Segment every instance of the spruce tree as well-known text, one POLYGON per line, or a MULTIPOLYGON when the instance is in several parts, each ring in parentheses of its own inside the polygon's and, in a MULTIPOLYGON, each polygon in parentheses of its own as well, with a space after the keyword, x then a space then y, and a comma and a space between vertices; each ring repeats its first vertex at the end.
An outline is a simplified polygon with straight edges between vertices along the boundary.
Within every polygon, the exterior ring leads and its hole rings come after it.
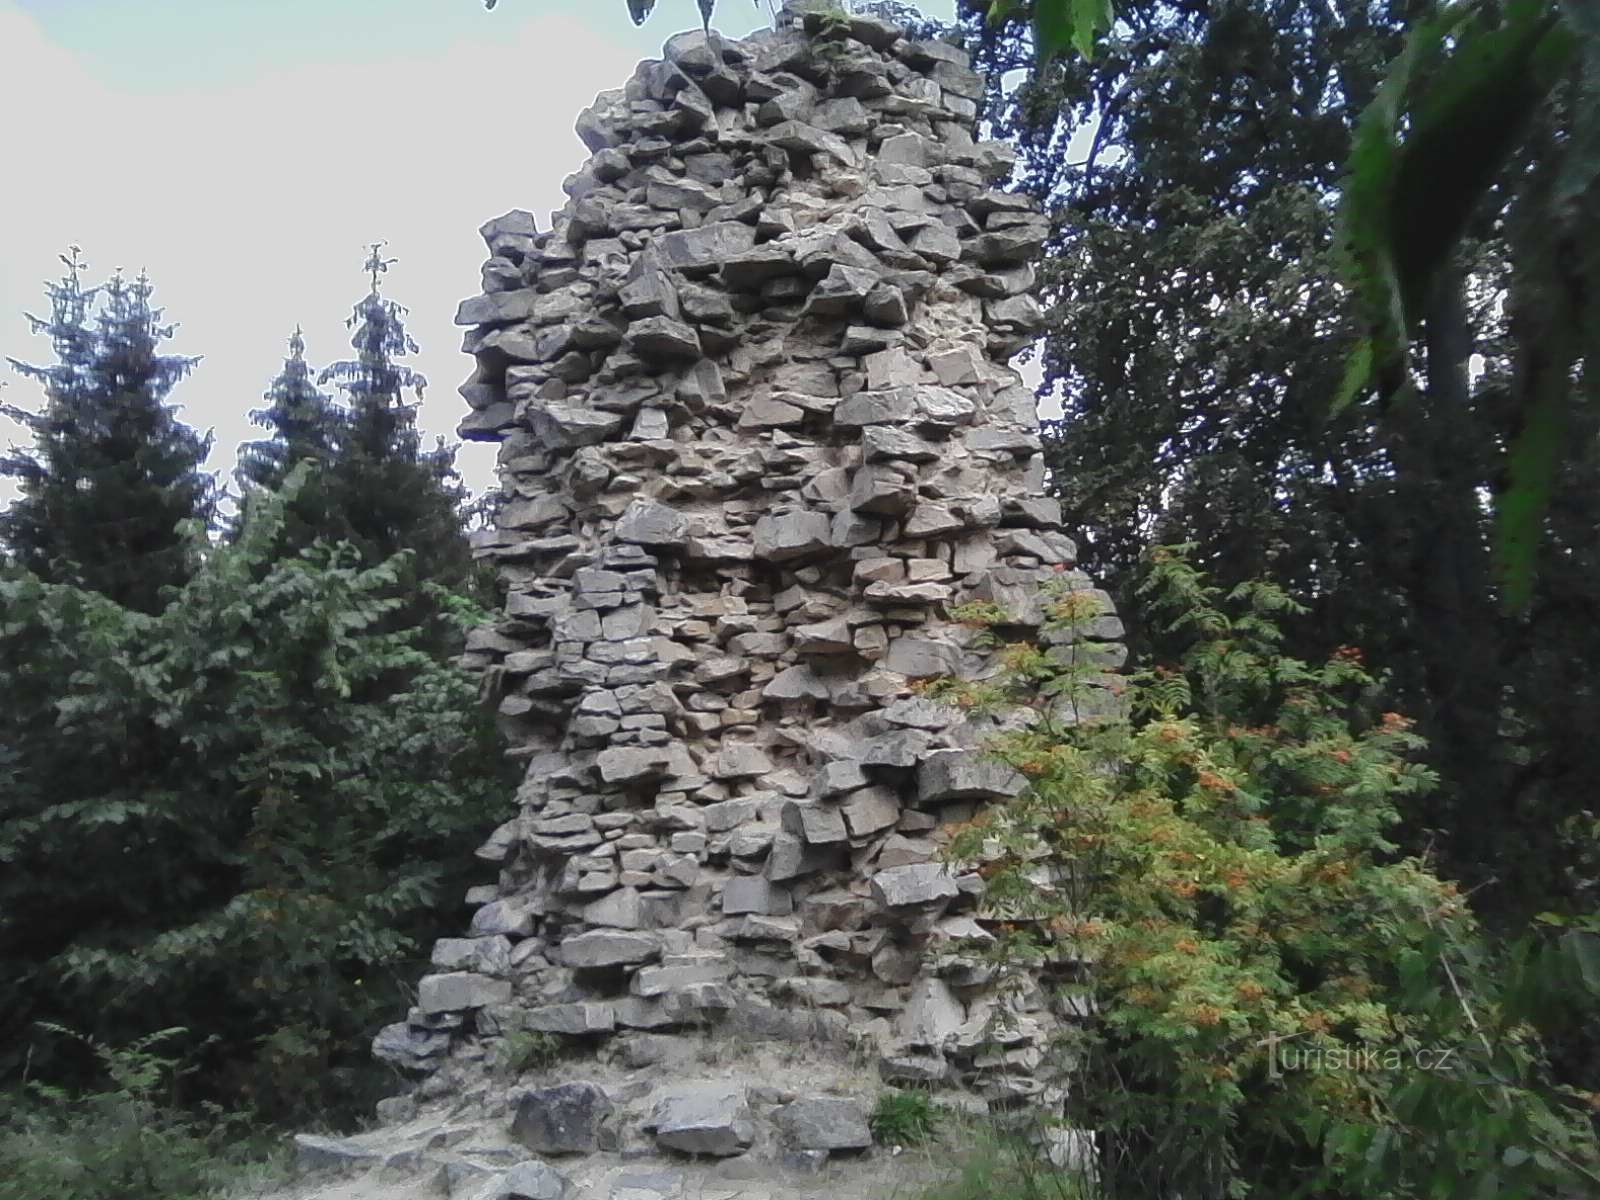
POLYGON ((145 273, 130 282, 119 273, 98 289, 83 286, 81 252, 73 246, 62 281, 46 287, 52 310, 49 318, 28 317, 34 332, 49 335, 57 362, 40 366, 10 359, 13 369, 44 386, 43 409, 34 413, 7 405, 5 412, 34 432, 35 448, 14 450, 0 459, 0 473, 19 479, 21 497, 0 517, 0 538, 13 562, 50 582, 69 583, 102 593, 126 607, 151 614, 160 610, 163 589, 183 584, 190 571, 190 550, 179 523, 198 518, 209 526, 215 511, 216 484, 202 466, 212 441, 181 423, 166 398, 199 359, 158 352, 175 330, 149 302, 154 289, 145 273))
MULTIPOLYGON (((250 412, 252 423, 271 431, 271 437, 241 444, 236 474, 247 506, 258 493, 278 491, 291 470, 303 460, 313 464, 309 477, 293 498, 279 531, 280 551, 293 552, 307 547, 319 536, 339 536, 343 528, 332 523, 327 496, 327 472, 339 450, 344 414, 318 386, 314 372, 305 359, 305 341, 299 326, 289 340, 289 355, 263 396, 268 406, 250 412)), ((231 538, 241 536, 243 513, 230 530, 231 538)))
POLYGON ((331 461, 338 445, 339 416, 328 396, 318 387, 312 369, 305 359, 305 341, 299 326, 288 341, 289 353, 279 374, 275 377, 264 394, 267 407, 250 412, 252 423, 271 431, 272 437, 241 445, 237 475, 243 484, 277 491, 292 468, 303 459, 325 466, 331 461))
POLYGON ((413 552, 412 577, 454 587, 462 586, 472 574, 461 509, 467 495, 454 468, 454 451, 440 440, 432 451, 423 450, 415 424, 416 403, 407 403, 408 392, 420 403, 427 380, 400 359, 418 350, 404 326, 405 308, 380 294, 381 278, 396 260, 381 257, 382 243, 374 243, 365 265, 370 281, 369 293, 356 305, 346 325, 353 329, 354 358, 333 363, 320 374, 319 383, 334 382, 347 399, 328 483, 330 510, 343 525, 336 535, 352 542, 368 562, 382 561, 401 551, 413 552))

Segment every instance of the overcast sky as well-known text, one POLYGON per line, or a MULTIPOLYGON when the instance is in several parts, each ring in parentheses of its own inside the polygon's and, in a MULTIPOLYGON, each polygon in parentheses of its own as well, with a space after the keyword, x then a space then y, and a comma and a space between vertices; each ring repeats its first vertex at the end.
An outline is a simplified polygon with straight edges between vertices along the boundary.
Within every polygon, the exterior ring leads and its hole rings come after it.
MULTIPOLYGON (((415 363, 430 380, 419 424, 449 438, 466 407, 454 391, 471 370, 452 320, 457 301, 476 292, 484 249, 475 231, 484 220, 514 207, 532 210, 543 225, 565 199, 559 184, 587 155, 572 131, 575 116, 600 91, 621 85, 641 58, 657 57, 667 36, 699 21, 694 0, 663 0, 642 30, 631 26, 623 0, 503 0, 494 12, 466 0, 0 0, 0 145, 7 167, 0 179, 0 357, 52 362, 48 340, 30 334, 23 311, 47 312, 42 285, 61 274, 57 257, 70 242, 82 246, 94 282, 118 267, 149 270, 159 303, 180 326, 172 351, 204 355, 204 363, 172 393, 189 423, 216 431, 210 468, 231 472, 238 443, 258 435, 246 417, 279 367, 293 326, 304 325, 310 361, 318 367, 348 353, 347 314, 365 291, 365 244, 383 238, 398 263, 387 276, 386 293, 410 309, 410 330, 423 349, 415 363)), ((766 1, 720 0, 717 25, 737 37, 769 22, 766 1)), ((493 447, 468 444, 459 461, 475 492, 492 484, 493 447)), ((38 387, 0 368, 10 403, 33 408, 38 387)), ((0 444, 25 439, 21 429, 0 419, 0 444)), ((948 18, 953 0, 931 0, 923 10, 948 18)), ((5 479, 0 502, 15 494, 5 479)))

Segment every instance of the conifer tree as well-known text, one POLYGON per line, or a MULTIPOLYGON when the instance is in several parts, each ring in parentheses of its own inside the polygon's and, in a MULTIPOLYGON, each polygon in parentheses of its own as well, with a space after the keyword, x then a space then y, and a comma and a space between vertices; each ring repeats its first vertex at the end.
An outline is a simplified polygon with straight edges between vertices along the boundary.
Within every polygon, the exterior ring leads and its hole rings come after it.
MULTIPOLYGON (((252 494, 277 491, 295 465, 305 460, 313 464, 311 474, 292 500, 279 531, 280 551, 293 552, 307 547, 319 536, 338 536, 343 527, 332 522, 326 489, 328 470, 339 449, 344 414, 318 386, 312 367, 305 361, 305 341, 299 326, 289 340, 289 355, 263 396, 268 406, 250 412, 252 423, 271 431, 271 437, 241 444, 236 475, 247 503, 252 494)), ((242 534, 243 513, 230 529, 230 537, 236 538, 242 534)))
POLYGON ((145 273, 130 282, 119 273, 99 288, 84 287, 80 251, 73 246, 62 281, 46 287, 52 310, 48 318, 28 317, 34 331, 50 337, 57 362, 45 366, 9 359, 15 371, 42 384, 46 403, 36 413, 7 405, 4 412, 33 431, 35 448, 15 450, 0 459, 0 472, 20 480, 21 497, 0 518, 0 537, 13 561, 47 581, 70 583, 102 593, 126 607, 149 613, 159 611, 163 588, 182 584, 190 574, 190 552, 179 523, 197 518, 209 525, 214 515, 217 485, 202 465, 212 442, 180 422, 166 397, 199 359, 158 352, 175 330, 149 302, 154 289, 145 273))
POLYGON ((271 431, 271 438, 246 443, 241 447, 237 474, 244 485, 277 490, 295 464, 306 458, 324 466, 333 458, 338 442, 338 414, 328 396, 318 387, 312 369, 305 359, 305 341, 299 326, 289 340, 289 355, 264 394, 267 407, 250 412, 252 423, 271 431))
POLYGON ((371 280, 368 294, 356 305, 348 322, 356 357, 329 365, 318 378, 321 383, 334 382, 346 399, 328 483, 330 510, 344 526, 335 536, 350 540, 369 562, 383 561, 403 549, 413 552, 413 578, 458 587, 467 581, 472 571, 461 510, 466 494, 454 467, 454 450, 440 441, 432 451, 423 450, 415 425, 416 403, 406 402, 408 391, 419 404, 427 381, 420 373, 398 360, 418 350, 404 326, 405 308, 380 294, 381 278, 396 260, 381 257, 382 242, 373 244, 365 266, 371 280))

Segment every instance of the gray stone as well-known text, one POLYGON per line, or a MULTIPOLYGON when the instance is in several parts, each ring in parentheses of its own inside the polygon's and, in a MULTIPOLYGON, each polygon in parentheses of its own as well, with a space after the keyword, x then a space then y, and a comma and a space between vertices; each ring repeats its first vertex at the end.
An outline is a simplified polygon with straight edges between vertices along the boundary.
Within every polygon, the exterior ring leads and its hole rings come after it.
POLYGON ((611 1006, 599 1003, 571 1003, 536 1007, 525 1010, 524 1025, 529 1030, 574 1036, 611 1032, 615 1027, 615 1014, 611 1006))
POLYGON ((829 155, 846 167, 857 167, 856 156, 846 141, 835 135, 799 121, 787 120, 772 127, 765 135, 769 142, 792 152, 829 155))
POLYGON ((512 1137, 535 1153, 553 1155, 591 1153, 616 1146, 615 1112, 613 1103, 599 1085, 582 1081, 523 1092, 513 1102, 512 1137))
POLYGON ((424 1013, 433 1014, 480 1008, 486 1005, 506 1003, 511 999, 511 983, 506 980, 499 980, 469 972, 452 972, 423 977, 418 984, 418 1006, 424 1013))
POLYGON ((434 943, 431 958, 432 965, 447 971, 461 970, 495 976, 508 974, 510 967, 511 943, 506 936, 491 935, 471 938, 443 938, 434 943))
POLYGON ((884 464, 868 464, 858 469, 852 477, 849 498, 851 511, 876 515, 896 516, 906 514, 916 504, 917 490, 915 479, 895 467, 884 464))
POLYGON ((947 984, 937 978, 925 978, 913 986, 905 1008, 895 1024, 895 1032, 912 1048, 940 1049, 958 1034, 966 1019, 966 1011, 947 984))
POLYGON ((757 558, 772 562, 786 562, 827 553, 831 547, 829 536, 830 519, 827 514, 810 510, 790 510, 762 516, 756 523, 754 531, 754 548, 757 558))
POLYGON ((642 963, 659 957, 661 949, 658 939, 649 934, 616 930, 596 930, 564 937, 556 952, 556 957, 566 966, 578 968, 593 968, 642 963))
POLYGON ((534 433, 542 443, 554 449, 572 449, 582 446, 598 444, 612 436, 621 428, 622 420, 620 416, 568 404, 550 403, 530 411, 529 420, 534 433))
POLYGON ((1019 794, 1026 786, 1026 779, 1007 764, 978 752, 957 749, 933 751, 924 758, 917 771, 918 800, 923 803, 941 803, 962 800, 1003 800, 1019 794))
POLYGON ((948 642, 920 635, 907 635, 891 640, 885 662, 889 669, 912 678, 924 678, 958 673, 961 665, 960 649, 948 642))
POLYGON ((906 430, 888 425, 872 425, 863 429, 863 449, 868 462, 905 461, 920 463, 937 461, 940 456, 939 448, 906 430))
POLYGON ((765 700, 798 700, 802 699, 827 700, 830 696, 829 687, 809 666, 794 666, 779 672, 763 690, 762 695, 765 700))
POLYGON ((724 743, 712 768, 713 775, 719 779, 732 779, 765 776, 773 770, 772 761, 759 746, 741 743, 724 743))
POLYGON ((776 1122, 787 1144, 796 1149, 833 1151, 865 1149, 873 1142, 865 1108, 860 1102, 842 1097, 813 1096, 799 1098, 777 1111, 776 1122))
POLYGON ((899 819, 901 809, 897 794, 889 788, 873 787, 854 792, 841 804, 841 814, 852 838, 860 839, 892 827, 899 819))
POLYGON ((451 1036, 448 1030, 426 1030, 414 1029, 405 1021, 384 1026, 370 1043, 373 1057, 408 1071, 425 1070, 430 1064, 430 1060, 436 1059, 448 1052, 451 1036))
POLYGON ((671 232, 661 236, 654 243, 666 265, 693 272, 717 270, 727 260, 751 249, 755 243, 756 230, 752 227, 738 222, 719 222, 696 229, 671 232))
POLYGON ((702 351, 699 335, 693 326, 666 316, 653 316, 634 322, 629 328, 625 341, 634 352, 645 358, 657 360, 687 359, 692 360, 700 358, 702 351))
POLYGON ((816 285, 807 300, 803 313, 807 316, 840 316, 861 305, 878 284, 880 278, 875 272, 841 264, 835 264, 824 279, 816 285))
POLYGON ((664 750, 657 748, 613 747, 601 752, 596 761, 602 780, 608 784, 629 784, 657 778, 664 774, 668 765, 668 757, 664 750))
POLYGON ((614 529, 614 535, 618 541, 651 546, 680 546, 685 542, 688 532, 688 521, 681 513, 669 506, 648 500, 635 500, 618 520, 614 529))
POLYGON ((722 910, 725 915, 751 914, 777 916, 788 916, 793 910, 792 895, 787 888, 776 886, 769 880, 759 876, 738 876, 729 880, 722 892, 722 910))
POLYGON ((784 830, 799 837, 809 845, 823 845, 847 841, 848 836, 843 815, 838 809, 814 801, 806 802, 790 801, 784 805, 781 818, 784 830))
POLYGON ((755 291, 771 280, 793 275, 799 270, 792 253, 780 246, 768 242, 722 259, 721 268, 725 286, 734 291, 755 291))
POLYGON ((506 1200, 567 1200, 575 1186, 569 1178, 542 1161, 531 1159, 513 1166, 504 1178, 500 1195, 506 1200))
POLYGON ((911 388, 892 388, 887 390, 860 392, 836 406, 834 417, 835 424, 843 426, 870 426, 908 422, 916 415, 917 409, 915 396, 911 388))
POLYGON ((689 1154, 725 1157, 742 1153, 754 1143, 756 1130, 753 1115, 741 1088, 710 1084, 675 1090, 657 1101, 646 1128, 653 1130, 657 1144, 664 1148, 689 1154))
POLYGON ((956 881, 944 865, 936 863, 922 863, 894 867, 879 871, 871 877, 871 885, 874 898, 880 904, 888 908, 900 908, 941 903, 955 898, 959 893, 956 881))
POLYGON ((962 255, 961 243, 954 230, 942 224, 932 224, 922 229, 911 238, 910 246, 912 250, 939 265, 956 262, 962 255))
POLYGON ((638 929, 643 927, 643 911, 639 891, 630 887, 623 887, 611 892, 604 897, 585 906, 582 911, 583 920, 589 924, 622 929, 638 929))
POLYGON ((296 1166, 303 1171, 348 1171, 370 1168, 383 1160, 383 1152, 365 1146, 352 1139, 337 1138, 298 1133, 293 1136, 296 1166))

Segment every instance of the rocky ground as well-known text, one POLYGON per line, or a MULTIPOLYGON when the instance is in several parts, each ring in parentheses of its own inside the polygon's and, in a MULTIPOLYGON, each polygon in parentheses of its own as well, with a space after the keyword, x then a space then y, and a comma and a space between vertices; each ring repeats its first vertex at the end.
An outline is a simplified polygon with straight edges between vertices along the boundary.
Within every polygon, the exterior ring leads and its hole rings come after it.
POLYGON ((386 1107, 386 1116, 407 1118, 349 1138, 296 1135, 297 1182, 283 1188, 242 1192, 235 1200, 608 1200, 770 1200, 824 1196, 845 1200, 913 1200, 952 1169, 950 1150, 886 1145, 874 1140, 866 1122, 876 1096, 875 1081, 846 1063, 815 1062, 805 1049, 731 1047, 707 1038, 691 1056, 639 1070, 589 1063, 564 1063, 455 1099, 413 1109, 404 1102, 386 1107))

